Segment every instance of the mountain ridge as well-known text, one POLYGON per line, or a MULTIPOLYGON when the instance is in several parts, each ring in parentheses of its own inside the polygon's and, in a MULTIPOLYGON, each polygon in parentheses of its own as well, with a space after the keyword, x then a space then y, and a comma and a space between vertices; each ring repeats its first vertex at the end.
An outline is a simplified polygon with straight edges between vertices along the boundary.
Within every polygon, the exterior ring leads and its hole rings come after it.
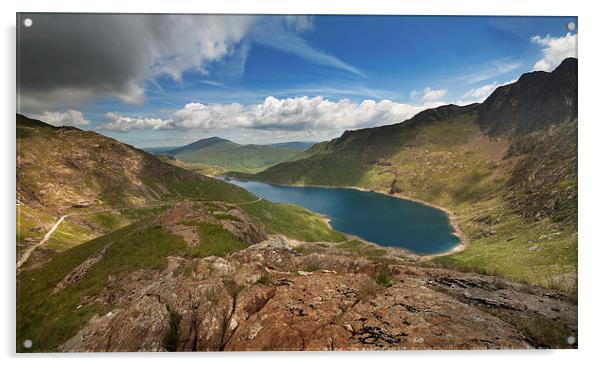
POLYGON ((555 69, 551 73, 540 71, 523 74, 516 82, 499 87, 481 104, 479 116, 476 123, 491 136, 497 136, 504 133, 528 133, 549 125, 569 122, 577 117, 577 58, 567 58, 555 69))

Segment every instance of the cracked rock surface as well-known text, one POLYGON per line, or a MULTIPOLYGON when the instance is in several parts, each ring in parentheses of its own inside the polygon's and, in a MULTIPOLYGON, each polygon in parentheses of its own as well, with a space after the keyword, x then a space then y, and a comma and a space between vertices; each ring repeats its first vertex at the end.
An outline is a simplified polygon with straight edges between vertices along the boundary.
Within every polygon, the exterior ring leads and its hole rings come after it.
POLYGON ((176 334, 176 341, 171 350, 185 351, 318 350, 402 349, 451 349, 530 348, 536 346, 529 337, 514 326, 483 310, 484 306, 552 318, 576 329, 576 306, 561 294, 480 275, 420 267, 404 261, 391 261, 386 265, 392 279, 390 287, 377 285, 374 275, 383 269, 383 262, 356 256, 347 256, 329 250, 319 253, 301 254, 290 241, 281 237, 274 237, 223 258, 215 257, 196 259, 169 257, 166 269, 139 271, 114 280, 95 301, 112 306, 114 310, 94 317, 74 336, 61 346, 62 351, 167 351, 167 334, 176 334), (311 272, 304 270, 309 262, 320 269, 311 272))

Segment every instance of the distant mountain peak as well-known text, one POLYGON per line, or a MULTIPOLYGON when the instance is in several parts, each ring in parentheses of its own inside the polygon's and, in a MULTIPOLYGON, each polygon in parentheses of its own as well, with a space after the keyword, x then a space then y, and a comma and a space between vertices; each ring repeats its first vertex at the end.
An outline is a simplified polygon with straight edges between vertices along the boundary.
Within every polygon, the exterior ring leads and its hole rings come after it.
POLYGON ((179 154, 186 152, 199 150, 211 146, 222 145, 226 146, 235 147, 240 145, 233 142, 229 140, 221 138, 217 136, 212 137, 200 139, 194 142, 184 146, 165 152, 172 155, 179 154))

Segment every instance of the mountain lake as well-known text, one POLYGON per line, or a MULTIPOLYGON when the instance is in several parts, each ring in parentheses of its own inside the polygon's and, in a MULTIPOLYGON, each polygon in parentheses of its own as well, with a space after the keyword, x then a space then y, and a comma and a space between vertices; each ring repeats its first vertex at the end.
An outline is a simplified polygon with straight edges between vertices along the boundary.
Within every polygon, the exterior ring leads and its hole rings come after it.
POLYGON ((381 246, 401 248, 420 255, 429 255, 447 252, 460 244, 460 239, 455 235, 446 212, 439 209, 412 201, 393 197, 379 193, 362 191, 349 188, 330 188, 275 185, 250 181, 241 181, 231 179, 227 182, 237 185, 262 198, 275 203, 295 204, 317 213, 327 216, 333 229, 356 236, 381 246))

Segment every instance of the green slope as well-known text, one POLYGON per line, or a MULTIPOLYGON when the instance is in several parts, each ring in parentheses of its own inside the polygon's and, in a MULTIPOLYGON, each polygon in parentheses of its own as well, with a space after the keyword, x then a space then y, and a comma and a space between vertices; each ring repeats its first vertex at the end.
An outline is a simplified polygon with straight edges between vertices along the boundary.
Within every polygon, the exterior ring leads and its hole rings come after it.
POLYGON ((437 109, 425 111, 405 123, 368 129, 345 132, 341 137, 333 140, 315 145, 304 153, 304 158, 295 161, 282 163, 253 175, 253 179, 263 180, 285 184, 307 184, 351 186, 361 185, 367 170, 374 165, 381 164, 390 156, 398 151, 415 138, 423 126, 427 126, 439 118, 475 119, 471 112, 475 106, 462 107, 454 106, 445 106, 437 109))

